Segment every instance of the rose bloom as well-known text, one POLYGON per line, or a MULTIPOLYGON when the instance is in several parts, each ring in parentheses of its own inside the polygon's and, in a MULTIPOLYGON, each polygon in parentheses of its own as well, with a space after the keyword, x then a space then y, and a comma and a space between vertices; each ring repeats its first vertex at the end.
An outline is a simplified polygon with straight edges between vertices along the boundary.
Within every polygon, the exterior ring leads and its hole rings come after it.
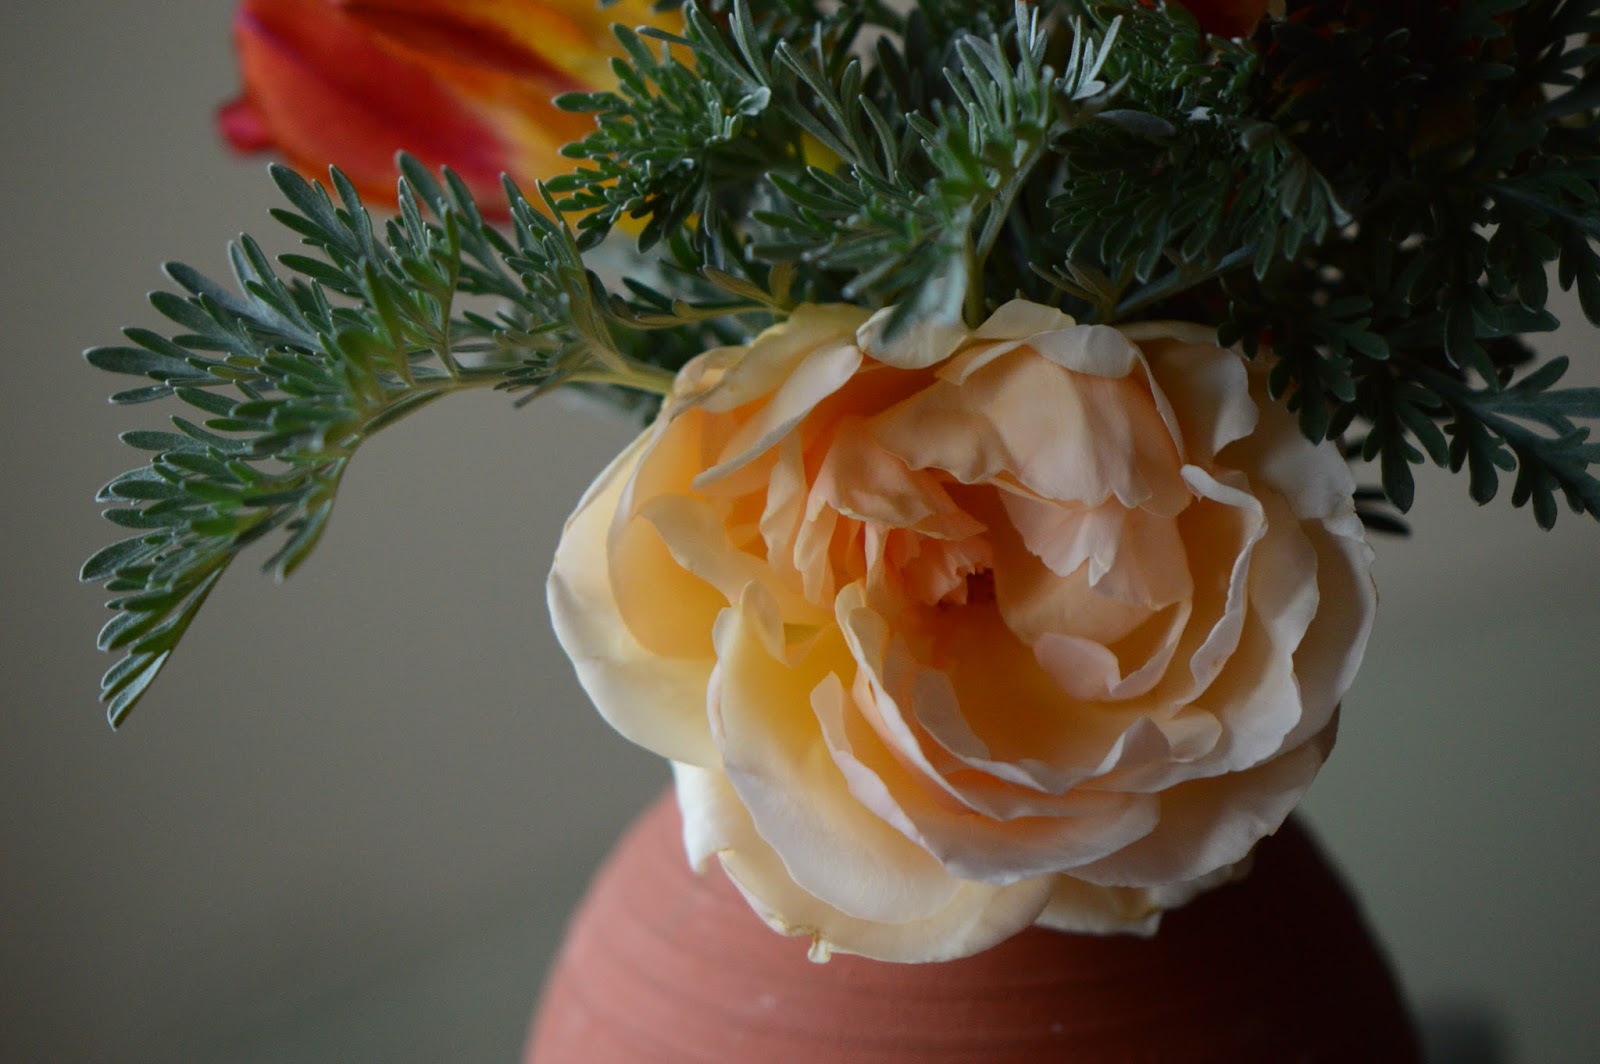
POLYGON ((1306 791, 1333 743, 1337 709, 1366 644, 1375 598, 1350 475, 1335 446, 1308 444, 1281 405, 1265 400, 1263 375, 1196 325, 1083 326, 1050 307, 1013 301, 975 331, 914 325, 889 337, 886 312, 808 305, 746 346, 710 351, 684 369, 659 419, 596 480, 565 529, 548 586, 555 629, 598 709, 622 734, 673 760, 689 858, 698 865, 713 855, 771 927, 812 939, 815 958, 836 950, 900 961, 933 961, 975 953, 1033 924, 1074 931, 1153 930, 1161 911, 1237 874, 1256 841, 1275 830, 1306 791))
POLYGON ((624 0, 603 9, 597 0, 244 0, 235 11, 234 37, 244 89, 241 95, 218 112, 220 131, 240 151, 278 150, 298 167, 316 172, 337 164, 365 197, 392 203, 396 185, 395 153, 408 150, 431 168, 452 166, 488 211, 502 201, 501 173, 523 181, 548 178, 572 167, 558 151, 594 128, 591 116, 560 111, 551 102, 561 92, 609 89, 617 82, 609 64, 622 50, 610 32, 611 24, 672 26, 681 17, 652 13, 648 0, 624 0))

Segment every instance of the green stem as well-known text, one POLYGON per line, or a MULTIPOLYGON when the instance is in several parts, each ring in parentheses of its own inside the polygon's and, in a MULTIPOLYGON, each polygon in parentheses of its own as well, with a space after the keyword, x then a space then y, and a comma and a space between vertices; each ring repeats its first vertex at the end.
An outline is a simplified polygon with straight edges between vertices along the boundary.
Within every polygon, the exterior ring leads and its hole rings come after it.
POLYGON ((1110 321, 1118 321, 1162 301, 1217 277, 1252 258, 1255 252, 1255 244, 1250 244, 1231 253, 1210 266, 1197 269, 1178 266, 1158 280, 1144 286, 1112 307, 1110 321))
POLYGON ((975 326, 982 320, 984 309, 983 278, 987 260, 1007 224, 1014 203, 1041 157, 1049 135, 1043 132, 1031 140, 1010 174, 1001 184, 987 205, 987 214, 977 241, 967 240, 967 294, 965 314, 968 324, 975 326))
POLYGON ((568 380, 575 382, 610 384, 664 397, 671 394, 676 377, 674 373, 663 368, 628 359, 621 363, 609 360, 603 365, 593 369, 580 371, 571 375, 568 380))

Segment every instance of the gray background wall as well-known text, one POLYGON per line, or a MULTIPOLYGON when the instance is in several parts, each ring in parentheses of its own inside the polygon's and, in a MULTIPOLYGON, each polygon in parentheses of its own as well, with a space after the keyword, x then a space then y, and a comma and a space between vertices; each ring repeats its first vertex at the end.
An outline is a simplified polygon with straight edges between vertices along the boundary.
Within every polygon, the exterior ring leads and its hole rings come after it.
MULTIPOLYGON (((226 41, 230 6, 217 0, 10 5, 0 19, 0 140, 7 160, 0 182, 0 343, 0 604, 0 1059, 24 1061, 488 1061, 512 1059, 562 916, 617 830, 666 780, 661 766, 611 735, 586 706, 548 632, 541 583, 563 515, 631 427, 550 400, 518 413, 499 396, 471 396, 429 411, 369 446, 353 469, 324 547, 291 584, 276 588, 244 567, 223 585, 158 690, 119 735, 109 732, 94 701, 100 593, 73 585, 75 566, 108 537, 90 497, 100 483, 133 463, 115 433, 163 415, 105 406, 113 382, 77 357, 125 324, 155 324, 140 293, 161 284, 156 263, 173 257, 219 273, 224 241, 245 226, 261 232, 274 195, 259 164, 228 159, 210 134, 211 111, 235 86, 226 41)), ((1502 502, 1479 512, 1456 480, 1423 478, 1413 540, 1379 543, 1383 611, 1366 670, 1347 703, 1342 743, 1308 803, 1314 824, 1357 886, 1420 1007, 1492 1016, 1523 1062, 1580 1064, 1600 1049, 1600 833, 1596 833, 1596 634, 1600 629, 1600 528, 1567 515, 1550 535, 1502 502)), ((1593 331, 1575 328, 1549 342, 1600 381, 1593 331)))

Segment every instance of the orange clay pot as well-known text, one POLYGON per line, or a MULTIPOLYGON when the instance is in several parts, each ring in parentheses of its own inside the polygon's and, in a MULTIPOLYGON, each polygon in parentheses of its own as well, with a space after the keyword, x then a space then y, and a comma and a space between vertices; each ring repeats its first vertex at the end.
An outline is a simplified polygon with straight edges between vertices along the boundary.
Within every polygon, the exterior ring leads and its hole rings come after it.
POLYGON ((669 792, 638 820, 600 871, 570 928, 530 1036, 525 1064, 1259 1064, 1415 1064, 1421 1059, 1414 1033, 1392 977, 1351 899, 1305 832, 1293 822, 1261 844, 1253 874, 1168 915, 1155 938, 1078 936, 1034 928, 978 956, 939 964, 897 965, 841 955, 821 966, 807 960, 805 941, 777 935, 759 921, 718 868, 698 877, 686 866, 678 812, 669 792))

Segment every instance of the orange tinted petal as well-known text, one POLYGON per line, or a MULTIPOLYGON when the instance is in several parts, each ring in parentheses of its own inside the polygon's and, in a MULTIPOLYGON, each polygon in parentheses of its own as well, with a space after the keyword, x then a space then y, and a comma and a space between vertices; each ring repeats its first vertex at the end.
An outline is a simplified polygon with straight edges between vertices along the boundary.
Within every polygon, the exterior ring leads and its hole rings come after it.
MULTIPOLYGON (((392 197, 396 174, 393 158, 397 150, 408 150, 433 167, 449 163, 477 190, 492 187, 508 156, 508 146, 498 133, 433 71, 398 53, 369 28, 326 0, 246 0, 236 16, 235 37, 245 89, 244 98, 263 135, 298 166, 316 171, 330 164, 341 166, 362 193, 381 200, 392 197)), ((235 104, 223 112, 236 118, 244 108, 235 104)))
POLYGON ((608 59, 619 51, 611 32, 612 24, 669 26, 679 17, 654 13, 648 0, 627 0, 603 6, 595 0, 375 0, 341 0, 344 7, 365 17, 450 25, 465 29, 480 42, 493 40, 490 51, 478 53, 493 62, 496 52, 509 70, 522 69, 531 57, 541 67, 561 72, 570 82, 567 88, 594 87, 611 82, 608 59))
POLYGON ((219 112, 219 128, 240 151, 276 147, 298 166, 313 170, 337 164, 366 196, 388 201, 394 193, 396 151, 406 150, 431 167, 447 165, 457 171, 488 209, 501 200, 499 176, 506 172, 523 184, 569 169, 558 149, 591 129, 589 117, 561 112, 550 102, 559 93, 610 84, 609 57, 617 50, 608 28, 613 21, 655 21, 643 0, 634 0, 603 9, 591 0, 244 0, 235 19, 235 36, 245 88, 242 97, 219 112))

